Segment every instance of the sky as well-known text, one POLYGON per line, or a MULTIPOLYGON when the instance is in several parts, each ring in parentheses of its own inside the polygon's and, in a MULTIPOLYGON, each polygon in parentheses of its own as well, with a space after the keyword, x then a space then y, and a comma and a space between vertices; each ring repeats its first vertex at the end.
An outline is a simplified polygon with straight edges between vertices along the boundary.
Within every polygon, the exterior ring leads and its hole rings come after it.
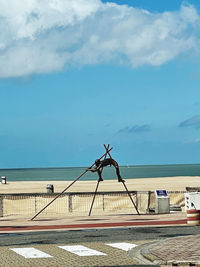
POLYGON ((200 163, 200 6, 199 0, 184 1, 178 0, 161 1, 157 0, 45 0, 41 1, 37 0, 1 0, 0 5, 0 145, 0 168, 19 168, 89 166, 105 152, 103 144, 110 144, 113 149, 111 154, 120 165, 183 164, 200 163))

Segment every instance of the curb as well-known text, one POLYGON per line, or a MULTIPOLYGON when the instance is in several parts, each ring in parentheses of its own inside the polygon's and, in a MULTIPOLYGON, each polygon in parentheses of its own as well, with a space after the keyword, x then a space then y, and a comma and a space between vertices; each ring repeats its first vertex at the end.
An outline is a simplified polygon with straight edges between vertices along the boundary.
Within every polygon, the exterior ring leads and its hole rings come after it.
POLYGON ((145 245, 141 248, 140 252, 142 256, 150 262, 152 263, 150 264, 159 265, 167 265, 167 262, 164 261, 160 258, 159 258, 156 256, 150 253, 149 249, 153 246, 160 243, 164 242, 164 241, 168 239, 163 239, 165 240, 150 243, 150 244, 145 245))
POLYGON ((127 252, 127 256, 128 256, 132 258, 137 260, 140 265, 156 265, 158 264, 150 259, 151 258, 146 257, 145 253, 143 253, 143 250, 147 250, 145 249, 153 244, 159 243, 157 242, 152 242, 150 243, 141 245, 136 247, 132 249, 127 252))

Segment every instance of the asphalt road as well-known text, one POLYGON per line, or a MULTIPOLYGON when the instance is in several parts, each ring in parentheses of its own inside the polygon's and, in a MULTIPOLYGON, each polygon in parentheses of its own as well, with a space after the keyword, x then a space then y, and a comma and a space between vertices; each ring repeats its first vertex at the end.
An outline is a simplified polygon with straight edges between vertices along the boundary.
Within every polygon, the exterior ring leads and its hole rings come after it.
POLYGON ((6 233, 0 234, 0 246, 27 245, 57 244, 66 243, 64 244, 71 243, 102 242, 121 242, 125 240, 127 241, 146 240, 160 240, 172 237, 181 236, 191 235, 200 233, 200 226, 178 226, 174 227, 170 226, 171 227, 146 227, 124 228, 95 229, 80 230, 56 231, 51 231, 19 233, 6 233))

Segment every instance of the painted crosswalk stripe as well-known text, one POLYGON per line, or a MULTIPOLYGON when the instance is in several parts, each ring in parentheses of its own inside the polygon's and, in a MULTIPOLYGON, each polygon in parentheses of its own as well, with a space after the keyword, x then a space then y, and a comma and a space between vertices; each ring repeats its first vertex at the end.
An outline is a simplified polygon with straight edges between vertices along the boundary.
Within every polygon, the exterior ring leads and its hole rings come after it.
POLYGON ((91 256, 106 255, 106 254, 89 248, 81 245, 75 245, 71 246, 59 246, 59 248, 61 248, 67 251, 75 254, 79 256, 91 256))
POLYGON ((106 244, 106 245, 116 248, 126 251, 127 251, 137 246, 136 244, 127 243, 123 242, 125 243, 118 243, 106 244))
POLYGON ((32 247, 28 247, 30 248, 9 248, 13 251, 22 256, 26 258, 47 258, 52 257, 52 256, 39 250, 32 247))

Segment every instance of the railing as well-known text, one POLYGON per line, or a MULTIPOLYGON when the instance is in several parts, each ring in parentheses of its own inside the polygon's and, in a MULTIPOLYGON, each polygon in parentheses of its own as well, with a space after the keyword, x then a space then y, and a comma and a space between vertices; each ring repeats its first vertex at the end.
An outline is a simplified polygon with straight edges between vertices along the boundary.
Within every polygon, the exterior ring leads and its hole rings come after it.
MULTIPOLYGON (((25 193, 27 194, 0 194, 0 217, 13 216, 32 216, 38 212, 52 200, 58 194, 54 193, 50 194, 44 193, 40 194, 40 193, 31 194, 25 193)), ((88 215, 94 193, 92 192, 81 192, 79 193, 64 193, 58 198, 45 210, 39 215, 40 217, 49 216, 81 216, 88 215)), ((98 192, 96 196, 92 212, 92 215, 121 214, 135 214, 137 213, 127 193, 123 191, 116 192, 98 192)), ((145 214, 149 213, 149 211, 155 207, 155 195, 153 191, 129 191, 140 213, 145 214)), ((174 206, 177 205, 183 208, 184 206, 184 191, 170 191, 168 194, 170 198, 170 205, 174 206)))

